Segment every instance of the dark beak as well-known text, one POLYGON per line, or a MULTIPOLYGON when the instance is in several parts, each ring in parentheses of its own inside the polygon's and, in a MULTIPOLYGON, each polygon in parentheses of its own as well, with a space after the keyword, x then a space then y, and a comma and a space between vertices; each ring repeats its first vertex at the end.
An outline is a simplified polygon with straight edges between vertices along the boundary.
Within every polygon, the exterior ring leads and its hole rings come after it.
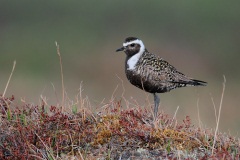
POLYGON ((126 48, 124 47, 117 49, 116 52, 122 51, 126 48))

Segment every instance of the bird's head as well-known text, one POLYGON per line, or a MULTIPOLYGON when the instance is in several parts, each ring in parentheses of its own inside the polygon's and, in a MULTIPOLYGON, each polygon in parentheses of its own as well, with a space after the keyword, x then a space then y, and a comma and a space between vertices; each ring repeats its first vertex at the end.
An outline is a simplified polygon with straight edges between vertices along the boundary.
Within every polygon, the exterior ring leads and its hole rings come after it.
POLYGON ((127 39, 126 37, 124 44, 123 42, 123 47, 120 48, 116 50, 116 52, 123 51, 125 52, 128 57, 132 57, 134 55, 138 53, 143 53, 145 51, 145 47, 142 41, 139 39, 135 37, 128 37, 127 39))

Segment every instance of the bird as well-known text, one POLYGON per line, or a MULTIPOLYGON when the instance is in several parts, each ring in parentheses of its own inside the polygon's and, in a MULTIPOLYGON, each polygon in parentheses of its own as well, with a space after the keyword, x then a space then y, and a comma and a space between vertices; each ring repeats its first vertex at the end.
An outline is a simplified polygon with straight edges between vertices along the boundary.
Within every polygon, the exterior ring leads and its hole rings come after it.
POLYGON ((191 78, 180 72, 176 68, 160 57, 148 51, 145 46, 142 40, 138 38, 134 37, 129 37, 125 39, 122 47, 116 50, 116 52, 124 51, 126 55, 125 64, 125 70, 126 76, 130 83, 135 86, 154 95, 154 117, 156 118, 158 114, 158 110, 160 99, 157 93, 164 93, 174 89, 183 87, 192 86, 206 86, 207 82, 202 81, 191 78))

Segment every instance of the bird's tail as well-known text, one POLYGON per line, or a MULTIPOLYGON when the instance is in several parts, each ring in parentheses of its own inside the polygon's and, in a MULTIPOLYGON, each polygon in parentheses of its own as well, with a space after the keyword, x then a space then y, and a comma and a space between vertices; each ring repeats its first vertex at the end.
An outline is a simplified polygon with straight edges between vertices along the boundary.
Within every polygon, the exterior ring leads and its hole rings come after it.
POLYGON ((207 82, 193 79, 192 80, 190 83, 194 86, 206 86, 207 84, 207 82))
POLYGON ((206 86, 207 84, 208 83, 203 81, 192 79, 190 79, 186 81, 182 80, 176 82, 172 82, 172 83, 176 83, 180 85, 178 87, 193 86, 206 86))

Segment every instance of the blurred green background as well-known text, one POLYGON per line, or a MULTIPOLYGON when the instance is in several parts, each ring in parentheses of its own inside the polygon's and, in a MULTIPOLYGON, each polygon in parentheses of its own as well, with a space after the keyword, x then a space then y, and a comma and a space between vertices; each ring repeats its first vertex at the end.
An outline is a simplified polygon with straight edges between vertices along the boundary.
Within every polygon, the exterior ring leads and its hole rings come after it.
MULTIPOLYGON (((147 94, 130 84, 125 77, 124 69, 125 53, 115 53, 116 49, 122 46, 124 39, 129 36, 135 36, 142 39, 149 51, 159 55, 187 75, 208 82, 208 87, 191 87, 175 90, 165 94, 161 94, 161 109, 172 116, 179 105, 180 107, 177 114, 178 121, 182 120, 184 116, 189 115, 198 127, 197 102, 199 98, 200 117, 204 127, 211 128, 216 126, 213 105, 211 101, 211 94, 218 108, 222 90, 223 75, 226 76, 227 81, 220 123, 220 130, 235 135, 240 131, 239 107, 240 89, 239 83, 240 79, 239 71, 240 49, 240 1, 209 1, 205 0, 199 1, 120 1, 65 1, 61 0, 43 1, 6 1, 0 0, 0 7, 0 91, 3 92, 12 67, 13 61, 17 60, 17 65, 7 92, 8 97, 13 94, 17 97, 16 103, 20 103, 21 98, 33 103, 39 104, 40 95, 46 96, 49 104, 56 104, 57 100, 51 82, 55 86, 59 100, 61 96, 61 81, 59 61, 56 51, 55 40, 59 44, 63 61, 65 85, 69 98, 74 100, 81 82, 83 82, 84 94, 88 96, 93 106, 98 106, 104 98, 106 103, 111 97, 115 88, 119 86, 115 94, 116 99, 120 99, 123 92, 120 79, 122 79, 125 89, 124 96, 132 102, 132 98, 137 100, 140 105, 146 105, 147 94)), ((152 101, 152 95, 149 95, 149 100, 152 101)))

